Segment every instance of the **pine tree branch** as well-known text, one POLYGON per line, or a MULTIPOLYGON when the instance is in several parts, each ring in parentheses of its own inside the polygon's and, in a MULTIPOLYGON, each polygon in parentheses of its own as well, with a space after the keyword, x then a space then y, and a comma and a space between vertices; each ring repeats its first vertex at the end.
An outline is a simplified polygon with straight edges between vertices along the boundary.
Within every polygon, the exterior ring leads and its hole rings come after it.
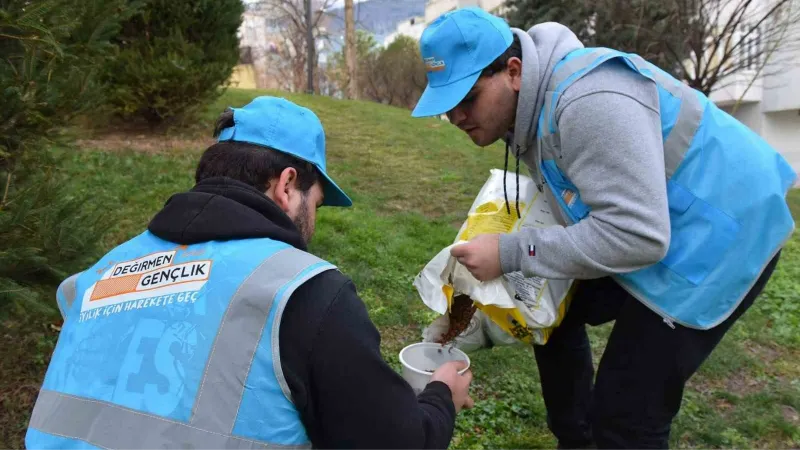
POLYGON ((9 193, 12 176, 12 171, 11 173, 10 169, 7 175, 6 181, 4 189, 4 193, 1 201, 0 202, 0 210, 2 210, 7 204, 8 193, 9 193))

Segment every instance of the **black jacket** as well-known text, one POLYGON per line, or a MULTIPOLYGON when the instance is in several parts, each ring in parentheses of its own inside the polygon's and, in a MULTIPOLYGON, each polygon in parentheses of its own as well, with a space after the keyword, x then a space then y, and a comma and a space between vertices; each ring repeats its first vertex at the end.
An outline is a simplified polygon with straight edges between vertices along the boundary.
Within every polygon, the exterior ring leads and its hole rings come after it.
MULTIPOLYGON (((307 281, 293 293, 283 313, 279 341, 282 368, 300 417, 315 448, 446 448, 451 440, 455 419, 455 411, 449 387, 440 382, 431 383, 419 396, 415 396, 411 388, 382 358, 380 351, 380 336, 351 280, 338 271, 324 272, 307 281)), ((289 217, 266 196, 248 185, 226 178, 213 178, 199 183, 191 191, 173 195, 147 228, 158 237, 179 244, 191 244, 215 240, 225 240, 263 237, 282 241, 302 250, 306 250, 305 242, 289 217)))

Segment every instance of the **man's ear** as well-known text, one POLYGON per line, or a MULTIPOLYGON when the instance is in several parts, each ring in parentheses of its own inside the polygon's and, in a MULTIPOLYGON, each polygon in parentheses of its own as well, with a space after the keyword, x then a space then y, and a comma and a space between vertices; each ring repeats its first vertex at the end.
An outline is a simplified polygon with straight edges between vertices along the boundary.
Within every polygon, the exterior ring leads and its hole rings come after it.
POLYGON ((267 196, 271 198, 284 212, 288 213, 290 209, 291 201, 297 190, 297 177, 298 175, 296 169, 292 167, 286 167, 274 181, 270 183, 270 187, 267 192, 267 196))
POLYGON ((516 57, 511 57, 507 62, 506 71, 510 79, 511 87, 517 92, 521 91, 522 77, 522 60, 516 57))

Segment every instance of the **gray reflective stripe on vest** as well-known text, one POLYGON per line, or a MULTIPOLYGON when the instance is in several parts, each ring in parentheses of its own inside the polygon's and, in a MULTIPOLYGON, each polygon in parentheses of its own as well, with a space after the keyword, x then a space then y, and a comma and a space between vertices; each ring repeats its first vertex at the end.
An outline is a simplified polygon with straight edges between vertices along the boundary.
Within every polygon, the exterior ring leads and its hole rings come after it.
MULTIPOLYGON (((665 158, 665 173, 667 179, 671 178, 675 171, 680 165, 702 120, 703 108, 694 90, 652 68, 653 66, 638 55, 626 55, 629 59, 639 70, 651 75, 656 83, 681 101, 680 109, 675 123, 663 145, 665 158)), ((548 137, 550 133, 550 125, 554 118, 556 106, 552 104, 554 91, 561 95, 564 88, 560 86, 574 74, 614 51, 608 49, 600 48, 570 60, 560 65, 551 76, 543 110, 543 137, 548 137)), ((553 141, 559 142, 558 131, 550 139, 550 145, 554 145, 553 141)), ((588 71, 570 80, 572 84, 590 71, 588 71)))
MULTIPOLYGON (((244 385, 262 333, 273 331, 264 329, 273 303, 281 300, 275 297, 280 293, 283 298, 287 297, 304 281, 325 270, 331 270, 333 266, 310 254, 293 248, 287 248, 276 253, 262 263, 239 288, 232 298, 218 331, 200 387, 190 423, 196 427, 227 434, 232 432, 244 391, 244 385)), ((276 365, 278 381, 282 381, 280 366, 276 365)), ((273 346, 273 358, 279 358, 278 352, 273 346)), ((289 393, 287 387, 283 393, 289 393)), ((276 323, 280 324, 277 315, 276 323)), ((282 387, 286 385, 283 379, 282 387)))
POLYGON ((683 92, 685 94, 681 99, 681 103, 680 108, 676 122, 664 143, 664 149, 666 178, 670 179, 682 162, 701 123, 704 111, 695 91, 687 87, 683 92))
POLYGON ((277 335, 284 302, 303 282, 320 273, 336 267, 312 255, 293 248, 288 248, 277 252, 259 265, 242 284, 231 299, 219 329, 204 373, 190 423, 179 422, 108 403, 42 390, 33 412, 30 426, 46 433, 83 440, 97 446, 109 448, 159 448, 169 445, 182 448, 305 448, 311 445, 289 446, 260 442, 232 435, 248 374, 263 332, 272 333, 274 366, 279 385, 290 402, 291 396, 281 369, 277 335), (265 330, 269 314, 275 301, 281 302, 276 313, 275 324, 271 330, 265 330))
MULTIPOLYGON (((612 54, 618 55, 618 53, 608 49, 602 48, 598 48, 589 53, 574 58, 560 65, 552 75, 548 87, 550 91, 554 91, 572 75, 607 55, 612 54)), ((683 92, 680 82, 674 79, 666 77, 660 72, 652 70, 650 62, 649 63, 638 55, 622 53, 638 68, 652 74, 654 80, 660 84, 672 94, 680 98, 683 92)), ((571 84, 581 78, 584 74, 573 79, 571 84)))
POLYGON ((71 307, 77 295, 77 285, 76 287, 77 280, 81 273, 78 273, 71 276, 61 283, 58 289, 63 297, 65 304, 63 308, 57 298, 57 304, 63 318, 66 318, 66 313, 71 307))
POLYGON ((238 449, 301 448, 293 446, 270 445, 247 439, 204 430, 184 423, 136 411, 106 402, 72 396, 48 390, 41 390, 32 415, 29 426, 40 431, 63 437, 82 440, 96 446, 104 448, 170 448, 212 448, 238 449))

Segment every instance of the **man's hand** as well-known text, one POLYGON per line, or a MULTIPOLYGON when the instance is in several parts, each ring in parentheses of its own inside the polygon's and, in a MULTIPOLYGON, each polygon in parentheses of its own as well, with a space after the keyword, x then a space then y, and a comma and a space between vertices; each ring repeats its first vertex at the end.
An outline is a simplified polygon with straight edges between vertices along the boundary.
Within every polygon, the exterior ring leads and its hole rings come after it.
POLYGON ((502 274, 499 251, 499 234, 493 234, 489 235, 479 235, 467 243, 454 246, 451 250, 451 255, 457 259, 459 263, 466 267, 475 278, 480 281, 487 281, 500 277, 502 274))
POLYGON ((461 408, 470 409, 474 406, 474 402, 469 395, 469 387, 472 380, 472 372, 468 369, 462 376, 458 372, 466 367, 466 362, 462 361, 450 361, 439 367, 432 375, 431 382, 438 381, 445 383, 450 389, 456 413, 460 412, 461 408))

